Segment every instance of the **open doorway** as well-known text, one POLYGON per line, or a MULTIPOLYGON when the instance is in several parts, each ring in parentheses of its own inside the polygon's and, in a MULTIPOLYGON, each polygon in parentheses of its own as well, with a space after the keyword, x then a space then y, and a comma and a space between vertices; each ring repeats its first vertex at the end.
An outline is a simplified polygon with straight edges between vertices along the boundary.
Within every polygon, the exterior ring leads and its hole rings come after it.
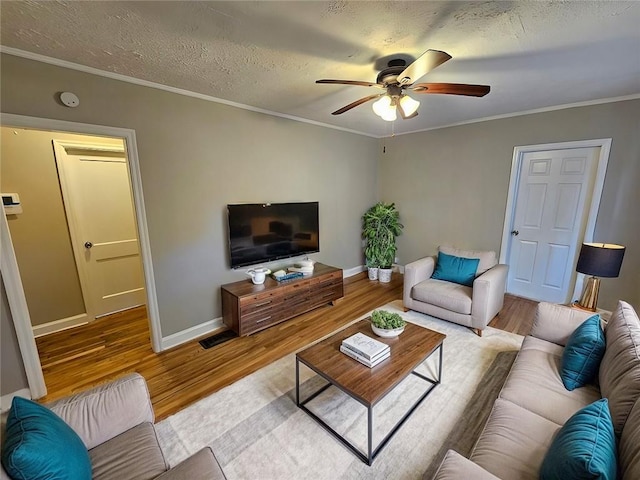
MULTIPOLYGON (((143 279, 142 286, 123 289, 137 293, 137 304, 146 303, 152 348, 157 352, 161 350, 161 336, 148 237, 135 139, 135 133, 130 130, 3 114, 3 135, 15 135, 23 132, 47 134, 51 136, 48 146, 54 169, 57 175, 56 159, 53 155, 53 136, 67 143, 66 153, 83 155, 97 161, 103 165, 109 163, 120 164, 119 169, 124 165, 131 181, 126 187, 129 198, 133 198, 135 214, 130 224, 137 226, 138 240, 125 244, 140 243, 133 255, 129 252, 119 256, 126 258, 138 256, 138 279, 143 279), (72 144, 86 134, 97 136, 102 151, 75 151, 72 144), (128 165, 121 160, 129 160, 128 165)), ((30 312, 39 309, 36 305, 32 307, 28 301, 21 276, 22 266, 18 267, 17 259, 20 255, 15 251, 20 248, 10 235, 8 217, 2 216, 2 274, 21 352, 32 398, 39 398, 46 395, 46 388, 35 342, 34 330, 31 325, 30 312)), ((59 295, 50 295, 60 302, 57 320, 49 320, 39 333, 72 326, 73 322, 83 323, 95 317, 95 311, 87 311, 86 300, 81 287, 78 273, 76 269, 74 275, 68 275, 67 286, 72 285, 68 290, 75 292, 63 301, 59 295)), ((30 250, 40 253, 54 243, 51 226, 53 218, 47 217, 44 222, 50 229, 29 246, 30 250)), ((72 245, 67 251, 64 263, 69 274, 69 265, 76 267, 76 256, 72 245)), ((30 181, 36 185, 42 182, 43 172, 38 172, 30 176, 30 181)), ((51 254, 45 262, 40 258, 40 264, 48 262, 60 266, 60 258, 51 254)), ((65 214, 67 206, 57 182, 58 199, 65 214)), ((55 291, 62 282, 47 282, 49 289, 55 291)), ((66 235, 67 247, 71 246, 71 233, 67 227, 66 235)), ((7 166, 4 153, 2 167, 7 166)), ((3 193, 6 188, 3 175, 3 193)))
POLYGON ((143 272, 139 252, 137 230, 126 155, 123 139, 5 127, 1 127, 2 143, 2 192, 18 193, 21 204, 21 213, 6 215, 31 319, 31 323, 36 337, 56 332, 92 321, 99 317, 142 305, 145 301, 143 272))

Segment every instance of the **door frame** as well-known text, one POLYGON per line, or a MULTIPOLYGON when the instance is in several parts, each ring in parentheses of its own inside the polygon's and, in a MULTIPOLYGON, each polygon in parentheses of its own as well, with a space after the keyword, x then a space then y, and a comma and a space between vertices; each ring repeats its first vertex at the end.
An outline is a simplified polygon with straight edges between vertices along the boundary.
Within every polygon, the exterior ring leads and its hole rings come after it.
MULTIPOLYGON (((151 341, 154 352, 162 352, 162 335, 146 215, 136 139, 135 130, 122 128, 11 114, 2 113, 0 117, 0 126, 14 127, 121 138, 124 140, 134 203, 141 257, 143 266, 151 341)), ((0 246, 2 273, 8 301, 32 398, 40 398, 46 395, 46 387, 24 292, 3 206, 0 222, 1 242, 0 246)))
MULTIPOLYGON (((592 242, 605 179, 612 140, 611 138, 563 142, 522 146, 515 146, 513 154, 507 201, 506 206, 500 252, 500 263, 507 263, 510 252, 512 237, 511 232, 515 215, 516 201, 523 158, 526 153, 542 151, 600 147, 600 153, 597 159, 596 177, 591 194, 591 200, 584 234, 581 242, 592 242)), ((576 274, 572 298, 578 298, 582 290, 584 279, 584 274, 576 274)))

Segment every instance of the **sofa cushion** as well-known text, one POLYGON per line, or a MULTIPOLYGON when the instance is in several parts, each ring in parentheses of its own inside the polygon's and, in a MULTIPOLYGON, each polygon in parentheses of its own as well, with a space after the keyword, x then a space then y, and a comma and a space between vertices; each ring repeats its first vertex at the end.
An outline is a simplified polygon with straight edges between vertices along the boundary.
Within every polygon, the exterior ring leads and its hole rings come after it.
POLYGON ((452 282, 471 287, 475 278, 477 269, 479 263, 479 259, 474 259, 454 256, 439 252, 435 270, 431 278, 452 282))
POLYGON ((472 297, 472 288, 455 283, 434 279, 428 279, 419 283, 412 288, 411 297, 415 300, 437 306, 447 310, 459 313, 465 315, 471 315, 472 297))
POLYGON ((147 421, 133 428, 90 450, 89 454, 93 468, 93 480, 149 480, 154 478, 166 471, 168 467, 159 445, 153 425, 147 421))
POLYGON ((210 447, 205 447, 200 450, 180 463, 156 478, 155 480, 227 480, 210 447))
POLYGON ((605 349, 605 341, 604 334, 600 325, 600 316, 596 314, 592 316, 580 325, 571 335, 568 340, 562 356, 561 371, 561 376, 563 383, 568 390, 573 390, 589 383, 596 377, 605 349))
POLYGON ((633 406, 640 395, 640 322, 636 313, 628 303, 619 301, 616 309, 613 313, 605 329, 606 349, 600 367, 599 378, 602 396, 608 398, 616 435, 620 436, 627 418, 633 406))
POLYGON ((453 450, 448 450, 433 479, 434 480, 458 480, 462 479, 485 480, 500 480, 496 476, 485 470, 475 463, 469 460, 453 450))
POLYGON ((50 480, 65 479, 90 480, 92 473, 90 458, 86 448, 79 436, 57 415, 45 407, 35 402, 15 396, 7 419, 4 444, 2 450, 2 464, 6 471, 12 478, 30 480, 46 479, 50 480))
POLYGON ((617 472, 616 449, 616 439, 610 414, 607 399, 603 398, 582 409, 572 416, 556 435, 542 463, 540 474, 540 480, 590 479, 615 480, 617 472))
POLYGON ((575 412, 601 398, 599 389, 594 385, 589 385, 570 391, 565 388, 560 377, 560 364, 563 351, 563 347, 528 335, 524 340, 520 351, 499 396, 519 405, 560 425, 564 424, 575 412))
POLYGON ((628 417, 620 437, 618 462, 622 476, 624 480, 640 479, 640 400, 637 400, 628 417))
POLYGON ((66 422, 82 439, 87 449, 91 449, 143 422, 154 422, 154 413, 145 379, 137 373, 133 373, 112 381, 64 398, 47 405, 50 409, 66 422))
POLYGON ((456 248, 450 245, 440 245, 438 251, 446 254, 466 258, 475 258, 479 259, 479 264, 477 270, 476 275, 480 275, 494 266, 498 263, 495 251, 484 251, 464 250, 456 248))
POLYGON ((547 450, 560 426, 512 403, 498 398, 495 403, 486 425, 475 447, 470 459, 494 475, 502 479, 538 479, 539 469, 547 450))
POLYGON ((577 308, 545 302, 540 302, 537 306, 530 335, 563 346, 565 346, 570 336, 576 328, 592 315, 592 313, 577 308))

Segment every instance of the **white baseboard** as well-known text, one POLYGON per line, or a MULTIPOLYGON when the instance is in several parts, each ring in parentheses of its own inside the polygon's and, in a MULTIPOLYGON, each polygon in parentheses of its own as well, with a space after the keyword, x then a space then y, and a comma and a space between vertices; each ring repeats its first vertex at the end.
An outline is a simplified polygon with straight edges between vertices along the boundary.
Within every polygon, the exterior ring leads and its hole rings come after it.
POLYGON ((364 265, 362 265, 348 269, 343 269, 343 278, 347 278, 358 274, 366 270, 366 268, 364 265))
POLYGON ((161 343, 162 351, 166 350, 196 339, 200 337, 208 334, 224 326, 222 317, 217 318, 189 328, 166 337, 163 337, 161 343))
MULTIPOLYGON (((362 265, 349 269, 343 270, 343 278, 347 278, 367 270, 366 265, 362 265)), ((404 274, 404 265, 394 264, 392 268, 394 272, 395 271, 404 274)))
POLYGON ((32 399, 31 393, 29 389, 25 388, 9 394, 0 397, 0 413, 4 413, 10 409, 12 401, 14 397, 18 396, 30 399, 32 399))
POLYGON ((84 313, 78 315, 38 325, 32 327, 35 338, 45 335, 68 329, 79 325, 88 324, 88 315, 84 313))

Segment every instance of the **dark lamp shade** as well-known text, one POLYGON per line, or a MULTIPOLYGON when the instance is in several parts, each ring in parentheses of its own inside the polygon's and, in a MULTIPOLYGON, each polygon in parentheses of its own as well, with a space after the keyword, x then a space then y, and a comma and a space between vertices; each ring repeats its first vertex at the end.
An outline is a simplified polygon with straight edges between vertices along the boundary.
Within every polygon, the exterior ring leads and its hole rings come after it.
POLYGON ((580 253, 576 269, 577 272, 598 277, 618 277, 626 248, 620 245, 596 243, 583 243, 580 253))

